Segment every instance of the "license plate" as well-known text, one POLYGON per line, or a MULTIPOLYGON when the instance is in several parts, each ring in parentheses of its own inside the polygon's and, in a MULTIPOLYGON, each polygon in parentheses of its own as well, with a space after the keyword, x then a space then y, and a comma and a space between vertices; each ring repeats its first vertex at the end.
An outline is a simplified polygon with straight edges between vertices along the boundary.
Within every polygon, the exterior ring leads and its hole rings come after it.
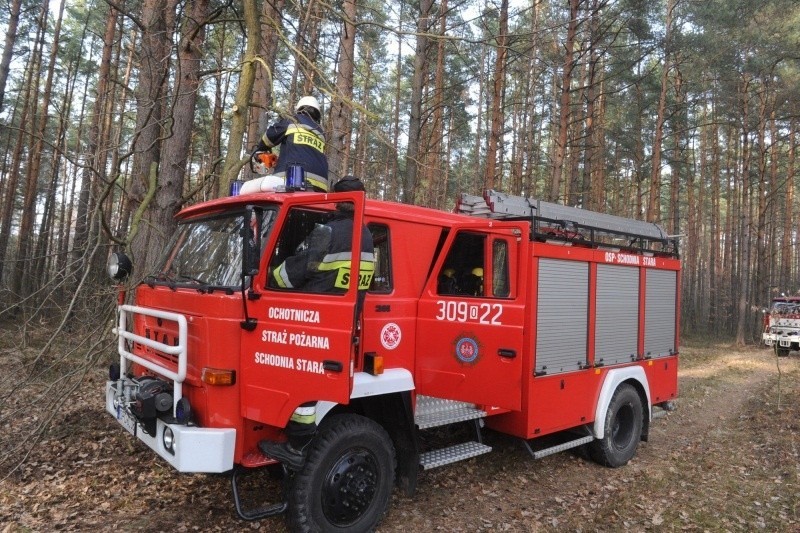
POLYGON ((123 427, 130 433, 136 437, 137 431, 137 421, 135 417, 125 409, 120 409, 118 412, 118 420, 123 427))

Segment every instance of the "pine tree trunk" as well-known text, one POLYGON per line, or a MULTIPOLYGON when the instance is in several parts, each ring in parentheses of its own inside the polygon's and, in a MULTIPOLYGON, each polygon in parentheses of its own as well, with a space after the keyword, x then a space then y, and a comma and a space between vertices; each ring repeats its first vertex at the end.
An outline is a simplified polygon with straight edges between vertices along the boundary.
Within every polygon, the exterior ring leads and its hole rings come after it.
POLYGON ((747 305, 749 297, 749 292, 752 282, 750 276, 752 261, 751 245, 752 241, 752 202, 748 202, 750 195, 749 178, 750 152, 749 143, 748 118, 749 80, 745 80, 742 85, 741 97, 742 101, 742 121, 741 182, 741 213, 741 229, 740 234, 742 246, 741 255, 737 264, 741 265, 738 284, 731 284, 739 289, 737 304, 736 345, 743 347, 746 343, 747 305))
POLYGON ((440 197, 440 191, 446 190, 446 178, 443 167, 444 155, 443 151, 444 131, 444 82, 445 44, 444 37, 446 33, 446 26, 448 7, 447 0, 442 0, 439 11, 439 27, 438 34, 443 37, 437 41, 437 58, 434 79, 434 85, 432 121, 430 129, 430 140, 428 154, 430 159, 427 167, 428 205, 435 208, 442 207, 444 199, 440 197))
POLYGON ((200 25, 206 20, 209 13, 209 0, 191 0, 186 7, 188 16, 184 19, 178 49, 178 60, 171 106, 171 116, 166 117, 165 125, 166 137, 162 144, 161 165, 157 182, 158 192, 147 211, 146 217, 149 227, 156 228, 149 237, 149 245, 155 253, 160 253, 176 226, 174 215, 181 206, 184 183, 189 164, 191 138, 199 89, 200 72, 202 48, 205 40, 205 27, 200 25))
MULTIPOLYGON (((227 93, 228 82, 227 77, 223 87, 223 80, 218 75, 214 80, 214 98, 211 116, 210 133, 210 144, 205 173, 210 176, 211 182, 206 194, 212 198, 216 198, 222 195, 222 186, 221 171, 223 160, 221 149, 221 143, 224 97, 227 93)), ((217 31, 219 31, 218 41, 225 42, 227 34, 227 24, 222 23, 217 31)), ((217 62, 224 63, 224 47, 219 47, 217 62)))
MULTIPOLYGON (((30 248, 33 237, 33 226, 36 214, 35 210, 41 153, 43 145, 43 138, 47 123, 47 116, 52 86, 52 70, 54 66, 55 56, 51 55, 51 63, 48 69, 49 77, 45 84, 42 103, 38 102, 40 87, 40 79, 34 75, 32 91, 30 95, 35 132, 31 132, 30 146, 38 147, 38 150, 33 149, 30 155, 30 163, 27 167, 25 185, 23 189, 21 218, 17 238, 17 247, 15 261, 10 285, 13 292, 20 298, 24 298, 31 292, 25 275, 30 266, 30 248)), ((35 47, 32 58, 33 64, 40 64, 43 59, 44 35, 49 13, 49 2, 45 1, 42 5, 35 47)), ((58 25, 60 30, 60 20, 58 25)))
POLYGON ((99 152, 101 141, 101 120, 108 96, 111 67, 111 59, 116 30, 118 11, 113 7, 109 6, 106 16, 106 23, 103 41, 103 46, 98 75, 97 96, 94 103, 92 114, 92 120, 89 127, 89 138, 86 150, 86 164, 81 175, 81 185, 77 205, 74 242, 72 250, 73 262, 76 266, 72 283, 76 284, 84 271, 88 266, 85 262, 85 252, 89 242, 90 210, 90 199, 95 176, 99 173, 101 165, 105 169, 105 162, 101 158, 99 152))
POLYGON ((781 270, 779 286, 788 290, 797 288, 797 284, 794 280, 792 264, 792 250, 794 245, 793 230, 796 221, 794 204, 795 192, 794 182, 795 176, 795 168, 797 123, 796 119, 791 119, 790 127, 786 180, 786 189, 784 203, 783 226, 781 254, 781 270))
POLYGON ((246 151, 251 151, 259 141, 265 126, 264 121, 260 118, 273 108, 273 87, 280 36, 283 30, 281 15, 285 5, 285 0, 276 0, 263 3, 260 20, 261 28, 261 40, 259 54, 263 61, 256 64, 256 73, 251 101, 252 110, 250 114, 247 133, 246 151))
MULTIPOLYGON (((11 154, 11 162, 5 180, 5 191, 0 212, 0 284, 2 284, 4 276, 4 266, 9 263, 7 254, 9 250, 12 220, 16 207, 23 151, 26 145, 24 132, 20 131, 11 154)), ((31 107, 37 93, 33 80, 39 78, 34 76, 34 72, 38 72, 38 59, 34 53, 26 66, 25 78, 20 92, 22 96, 22 108, 19 114, 19 123, 24 124, 30 122, 31 107)))
POLYGON ((330 176, 334 181, 344 176, 350 165, 348 154, 351 141, 352 121, 353 79, 355 67, 354 56, 355 58, 356 5, 355 0, 344 0, 344 17, 342 23, 339 48, 339 60, 337 65, 336 90, 333 97, 329 119, 329 134, 327 143, 327 152, 330 176))
POLYGON ((657 115, 652 151, 652 161, 649 196, 647 207, 646 221, 659 222, 661 217, 660 208, 661 199, 660 195, 661 187, 661 163, 662 143, 664 135, 664 129, 666 118, 666 109, 669 78, 672 63, 671 46, 671 41, 673 13, 678 0, 668 0, 665 23, 664 56, 661 78, 661 87, 659 95, 657 115))
POLYGON ((160 251, 150 246, 150 238, 155 228, 149 227, 145 213, 152 208, 150 202, 156 194, 157 178, 160 162, 164 104, 169 71, 167 61, 170 45, 164 13, 168 8, 166 0, 143 0, 141 18, 143 26, 139 52, 139 79, 136 92, 137 111, 131 191, 131 207, 135 211, 128 236, 132 258, 139 274, 144 275, 149 274, 160 251))
MULTIPOLYGON (((497 164, 499 148, 502 140, 503 122, 502 102, 504 90, 505 68, 507 53, 508 19, 508 0, 501 0, 499 27, 499 33, 496 39, 496 56, 492 88, 491 126, 486 155, 486 164, 484 176, 484 189, 494 189, 497 183, 502 177, 502 169, 499 169, 497 164)), ((572 0, 576 5, 579 0, 572 0)))
POLYGON ((569 0, 569 18, 566 39, 564 45, 564 58, 561 79, 558 131, 553 162, 553 167, 548 196, 548 201, 557 201, 560 195, 562 175, 566 158, 567 144, 571 111, 571 91, 572 75, 575 65, 573 60, 575 41, 577 30, 580 0, 569 0))
POLYGON ((10 69, 11 60, 13 55, 14 46, 16 43, 17 32, 21 7, 21 0, 12 0, 10 7, 9 18, 7 24, 6 35, 4 43, 2 58, 0 58, 0 112, 4 107, 4 103, 5 89, 10 69))
MULTIPOLYGON (((675 73, 673 81, 675 98, 675 109, 673 113, 673 136, 674 154, 672 162, 673 169, 670 181, 670 202, 668 212, 668 231, 672 234, 679 234, 683 231, 680 226, 680 207, 679 196, 681 180, 684 167, 681 135, 685 128, 683 118, 685 114, 684 106, 685 102, 685 96, 682 75, 677 65, 679 61, 675 61, 675 73)), ((687 172, 690 180, 694 177, 692 171, 687 172)), ((693 213, 687 213, 690 220, 693 213)), ((686 208, 691 209, 691 205, 686 208)))
POLYGON ((260 26, 259 13, 255 0, 244 0, 244 14, 247 33, 247 41, 238 84, 232 115, 226 156, 220 184, 220 193, 226 194, 229 188, 230 182, 237 178, 246 161, 241 158, 243 143, 243 138, 246 130, 249 113, 249 104, 254 84, 256 67, 255 62, 259 47, 260 39, 260 26))
POLYGON ((406 176, 403 186, 403 194, 402 201, 409 203, 414 203, 419 174, 422 134, 423 123, 422 118, 422 98, 427 78, 429 38, 427 36, 430 26, 430 20, 433 0, 420 0, 420 11, 417 26, 416 44, 411 85, 411 96, 409 113, 408 142, 406 154, 406 176))
POLYGON ((768 149, 766 145, 767 140, 768 104, 767 89, 763 86, 758 93, 759 103, 758 128, 757 134, 758 144, 756 157, 758 176, 758 184, 756 190, 757 199, 755 203, 756 213, 755 220, 756 224, 755 233, 755 269, 752 281, 753 289, 753 297, 755 301, 760 301, 768 293, 769 271, 768 261, 770 244, 769 239, 770 233, 767 227, 771 222, 767 200, 773 196, 768 175, 768 149))
POLYGON ((603 200, 594 182, 595 177, 595 159, 597 155, 597 140, 595 131, 597 110, 596 105, 598 97, 597 84, 597 65, 599 61, 599 54, 595 45, 599 37, 599 0, 592 0, 589 17, 588 57, 586 81, 586 93, 585 142, 584 151, 582 205, 591 210, 600 210, 603 200))
POLYGON ((33 258, 33 267, 31 271, 32 285, 35 290, 44 285, 49 278, 60 274, 52 271, 53 258, 51 252, 55 247, 56 202, 59 183, 62 179, 60 169, 62 154, 66 153, 66 145, 65 141, 71 109, 72 91, 74 84, 75 64, 71 62, 67 70, 66 81, 67 89, 62 96, 59 107, 62 111, 59 118, 57 130, 54 142, 54 152, 49 170, 50 181, 45 191, 45 201, 38 233, 37 241, 33 258))
MULTIPOLYGON (((397 55, 395 61, 395 82, 393 104, 392 133, 392 164, 387 191, 387 199, 396 201, 400 201, 400 195, 403 191, 405 186, 401 185, 400 164, 400 109, 401 105, 403 72, 403 39, 399 37, 397 55)), ((403 18, 405 2, 401 1, 399 7, 400 11, 398 17, 398 33, 402 35, 403 29, 403 18)))
POLYGON ((295 58, 290 87, 290 108, 294 103, 298 98, 298 93, 310 94, 313 86, 316 70, 315 63, 319 38, 319 2, 315 0, 309 0, 299 21, 294 43, 295 51, 295 58), (301 74, 304 79, 300 81, 301 74))
MULTIPOLYGON (((369 134, 369 124, 366 115, 361 111, 359 111, 358 127, 356 128, 355 155, 354 161, 352 165, 353 169, 353 174, 363 179, 366 176, 365 171, 365 165, 368 159, 368 155, 367 151, 369 134)), ((371 103, 370 92, 373 88, 374 81, 371 69, 367 69, 363 77, 363 84, 361 89, 362 99, 361 106, 368 110, 371 103)), ((366 45, 363 51, 364 64, 371 65, 373 58, 373 50, 371 45, 366 45)), ((368 191, 374 191, 384 188, 380 183, 369 182, 364 184, 368 191)), ((390 158, 386 158, 387 163, 390 158)), ((384 175, 388 174, 384 170, 384 175)))
POLYGON ((710 233, 711 237, 709 261, 710 267, 709 294, 709 316, 706 328, 711 331, 719 331, 722 326, 720 319, 721 306, 721 294, 719 290, 723 270, 719 258, 725 256, 721 247, 722 242, 721 235, 720 161, 719 146, 719 128, 716 118, 716 94, 712 94, 711 132, 709 145, 711 146, 711 186, 710 233))

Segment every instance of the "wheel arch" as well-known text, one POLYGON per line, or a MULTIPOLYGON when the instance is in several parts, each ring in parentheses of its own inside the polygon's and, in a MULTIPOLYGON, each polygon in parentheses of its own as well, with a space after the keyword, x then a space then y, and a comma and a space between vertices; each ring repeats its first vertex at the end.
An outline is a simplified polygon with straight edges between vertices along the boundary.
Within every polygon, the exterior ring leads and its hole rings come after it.
POLYGON ((633 366, 623 368, 611 369, 606 375, 602 385, 596 406, 595 419, 593 427, 593 436, 598 439, 604 437, 606 414, 611 400, 618 387, 624 383, 632 385, 638 394, 645 410, 643 418, 642 440, 647 440, 651 415, 650 391, 647 377, 642 366, 633 366))
POLYGON ((380 376, 374 376, 364 373, 355 373, 350 404, 345 404, 323 401, 317 403, 316 421, 319 426, 332 415, 344 413, 354 413, 373 420, 382 426, 389 435, 395 448, 397 467, 395 478, 397 486, 411 497, 415 492, 419 467, 419 442, 412 405, 412 393, 415 387, 413 377, 409 371, 404 369, 389 369, 380 376))

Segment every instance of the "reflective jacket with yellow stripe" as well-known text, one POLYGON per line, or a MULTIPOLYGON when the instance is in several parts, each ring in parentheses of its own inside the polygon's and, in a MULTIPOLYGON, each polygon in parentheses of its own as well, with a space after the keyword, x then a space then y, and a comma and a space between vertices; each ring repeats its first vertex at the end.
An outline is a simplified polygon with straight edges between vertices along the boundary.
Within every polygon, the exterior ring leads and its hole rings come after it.
MULTIPOLYGON (((270 282, 272 286, 290 289, 294 288, 312 292, 345 292, 355 276, 351 271, 353 220, 351 214, 337 211, 333 219, 324 225, 318 225, 305 240, 301 247, 302 251, 288 258, 272 271, 270 282)), ((357 278, 360 291, 369 288, 374 272, 374 253, 372 236, 367 227, 362 227, 360 266, 357 278)))

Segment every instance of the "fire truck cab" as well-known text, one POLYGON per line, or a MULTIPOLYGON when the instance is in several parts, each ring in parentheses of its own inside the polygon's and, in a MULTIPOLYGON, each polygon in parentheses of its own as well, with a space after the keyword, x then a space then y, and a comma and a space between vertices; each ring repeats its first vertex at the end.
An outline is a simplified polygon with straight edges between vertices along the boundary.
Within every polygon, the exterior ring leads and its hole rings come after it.
POLYGON ((762 342, 769 347, 773 347, 777 355, 783 357, 788 356, 791 350, 800 350, 800 296, 781 296, 773 299, 770 308, 764 318, 764 328, 762 334, 762 342))
MULTIPOLYGON (((648 434, 651 420, 672 407, 677 391, 680 262, 675 244, 654 224, 487 191, 484 197, 463 195, 455 213, 365 198, 362 193, 256 193, 193 205, 178 214, 179 226, 155 273, 145 276, 118 312, 118 358, 106 387, 106 409, 128 431, 181 472, 231 472, 234 500, 241 518, 253 519, 285 512, 293 530, 373 529, 387 510, 394 483, 413 495, 419 472, 492 451, 482 438, 483 427, 520 438, 534 458, 585 445, 594 461, 613 467, 625 465, 648 434), (300 248, 315 226, 325 224, 340 203, 349 204, 354 217, 352 243, 359 243, 365 227, 373 237, 374 269, 371 279, 361 271, 361 254, 352 254, 349 289, 332 294, 278 286, 270 281, 275 268, 300 248), (286 471, 288 484, 276 504, 250 511, 240 504, 237 480, 247 470, 277 463, 258 449, 261 439, 280 440, 295 408, 315 401, 318 430, 300 471, 286 471), (471 423, 475 439, 428 450, 421 435, 433 427, 471 423), (369 287, 360 306, 358 285, 369 287)), ((126 256, 114 254, 109 271, 118 278, 131 270, 126 256)))

